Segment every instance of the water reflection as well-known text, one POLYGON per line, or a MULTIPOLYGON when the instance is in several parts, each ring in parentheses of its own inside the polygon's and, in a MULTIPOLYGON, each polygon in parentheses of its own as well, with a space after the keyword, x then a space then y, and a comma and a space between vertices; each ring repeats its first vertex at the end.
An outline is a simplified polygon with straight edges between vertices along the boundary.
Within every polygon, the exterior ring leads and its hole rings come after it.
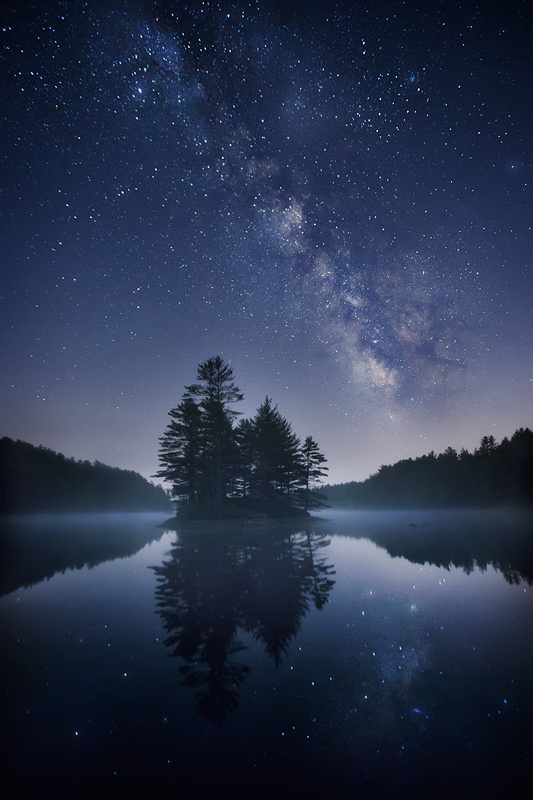
POLYGON ((164 644, 172 650, 171 655, 183 659, 185 663, 180 667, 183 683, 195 691, 198 713, 221 724, 238 705, 239 688, 250 669, 242 660, 245 647, 239 639, 239 630, 249 633, 263 645, 266 652, 278 665, 287 652, 290 642, 299 632, 303 618, 311 608, 322 609, 334 584, 334 569, 321 551, 330 541, 319 531, 310 526, 295 532, 264 528, 259 532, 181 531, 170 552, 170 559, 154 569, 157 576, 157 607, 168 635, 164 644))
POLYGON ((107 561, 131 556, 151 541, 161 538, 163 530, 157 527, 165 518, 165 514, 151 513, 101 513, 21 515, 3 518, 0 522, 0 596, 16 591, 20 587, 26 588, 68 570, 94 566, 107 561))
POLYGON ((501 573, 509 584, 518 584, 525 580, 529 585, 533 585, 533 559, 531 546, 519 548, 518 543, 497 543, 475 543, 460 541, 443 541, 438 537, 423 538, 412 536, 399 541, 388 534, 377 537, 373 540, 380 546, 385 548, 392 557, 402 557, 413 563, 423 564, 428 563, 448 569, 452 567, 460 568, 469 575, 477 568, 483 571, 490 567, 501 573))
POLYGON ((332 531, 339 535, 367 538, 386 550, 391 556, 404 558, 415 564, 427 563, 446 568, 457 567, 469 574, 477 568, 483 571, 490 567, 501 573, 509 584, 517 584, 525 580, 529 585, 533 585, 533 515, 528 513, 482 512, 372 512, 368 513, 332 512, 332 531))

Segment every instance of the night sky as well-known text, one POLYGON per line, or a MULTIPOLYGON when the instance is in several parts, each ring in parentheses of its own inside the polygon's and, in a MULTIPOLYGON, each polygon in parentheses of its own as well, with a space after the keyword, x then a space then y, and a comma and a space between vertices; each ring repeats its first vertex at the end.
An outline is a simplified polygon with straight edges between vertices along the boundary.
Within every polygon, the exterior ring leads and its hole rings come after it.
POLYGON ((237 2, 46 1, 9 3, 3 14, 2 239, 2 379, 0 434, 41 444, 79 459, 98 460, 149 476, 157 470, 158 441, 199 362, 218 354, 231 364, 245 400, 238 408, 251 417, 268 393, 299 436, 313 435, 328 460, 330 482, 362 480, 385 463, 451 447, 473 449, 484 434, 499 439, 533 423, 531 216, 531 9, 528 2, 237 2))

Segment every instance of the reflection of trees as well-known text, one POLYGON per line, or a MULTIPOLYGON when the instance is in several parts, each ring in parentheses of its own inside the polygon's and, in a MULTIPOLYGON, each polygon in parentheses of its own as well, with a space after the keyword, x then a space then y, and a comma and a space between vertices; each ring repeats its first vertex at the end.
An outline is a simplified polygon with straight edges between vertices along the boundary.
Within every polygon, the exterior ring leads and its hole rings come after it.
POLYGON ((368 538, 387 550, 392 557, 404 557, 413 563, 430 563, 448 569, 452 567, 461 568, 468 574, 478 567, 483 571, 490 567, 500 572, 508 583, 517 584, 523 581, 533 585, 533 549, 531 537, 531 524, 511 529, 489 529, 482 527, 471 529, 458 525, 455 529, 435 530, 431 527, 414 526, 413 530, 400 530, 396 527, 368 534, 368 538))
POLYGON ((158 610, 168 635, 164 643, 172 649, 172 655, 182 658, 185 662, 180 668, 184 684, 195 690, 198 712, 216 722, 222 722, 238 704, 238 689, 250 668, 237 660, 244 649, 238 638, 239 630, 251 633, 257 641, 262 642, 268 654, 278 665, 299 630, 303 619, 312 606, 318 609, 323 607, 334 583, 331 577, 334 569, 319 552, 330 542, 312 529, 291 533, 265 529, 261 532, 225 534, 219 531, 181 531, 170 553, 170 560, 154 568, 158 584, 156 592, 158 610))
POLYGON ((92 514, 36 515, 6 518, 0 521, 0 596, 14 591, 21 587, 28 587, 51 577, 58 572, 95 566, 106 561, 132 556, 148 543, 161 538, 163 531, 155 525, 161 521, 161 517, 153 514, 92 514))

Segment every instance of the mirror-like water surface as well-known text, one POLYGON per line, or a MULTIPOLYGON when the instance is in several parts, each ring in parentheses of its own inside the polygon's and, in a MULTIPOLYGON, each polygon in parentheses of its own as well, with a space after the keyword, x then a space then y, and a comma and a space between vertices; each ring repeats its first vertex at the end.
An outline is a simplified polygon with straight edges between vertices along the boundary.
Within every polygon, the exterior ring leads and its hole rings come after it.
POLYGON ((250 530, 200 528, 160 534, 154 515, 125 519, 62 520, 40 583, 31 544, 51 536, 53 521, 25 523, 21 540, 28 549, 28 575, 14 544, 10 550, 19 589, 6 582, 0 602, 4 706, 9 724, 4 773, 8 796, 22 796, 28 790, 40 796, 143 797, 156 792, 164 797, 445 797, 451 793, 458 798, 518 796, 518 788, 531 773, 532 659, 533 655, 530 520, 526 515, 465 512, 328 513, 327 520, 261 526, 250 530), (67 527, 94 545, 85 566, 60 552, 67 527))

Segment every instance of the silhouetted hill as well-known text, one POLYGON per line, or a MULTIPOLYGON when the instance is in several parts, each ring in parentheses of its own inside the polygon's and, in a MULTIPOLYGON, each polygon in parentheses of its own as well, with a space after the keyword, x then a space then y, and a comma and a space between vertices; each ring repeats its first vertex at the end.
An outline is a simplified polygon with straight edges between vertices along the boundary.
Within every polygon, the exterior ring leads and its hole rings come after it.
POLYGON ((332 506, 368 508, 439 508, 477 506, 482 507, 509 506, 533 506, 533 431, 521 428, 514 433, 510 439, 505 438, 498 445, 492 436, 483 437, 479 447, 472 454, 463 448, 459 454, 451 447, 438 456, 433 452, 415 459, 402 460, 393 465, 380 467, 379 471, 365 481, 326 486, 321 489, 332 506))
POLYGON ((41 446, 37 447, 25 442, 4 437, 0 441, 0 513, 84 511, 145 511, 168 510, 170 504, 162 486, 155 486, 136 472, 112 467, 98 462, 78 461, 41 446))

